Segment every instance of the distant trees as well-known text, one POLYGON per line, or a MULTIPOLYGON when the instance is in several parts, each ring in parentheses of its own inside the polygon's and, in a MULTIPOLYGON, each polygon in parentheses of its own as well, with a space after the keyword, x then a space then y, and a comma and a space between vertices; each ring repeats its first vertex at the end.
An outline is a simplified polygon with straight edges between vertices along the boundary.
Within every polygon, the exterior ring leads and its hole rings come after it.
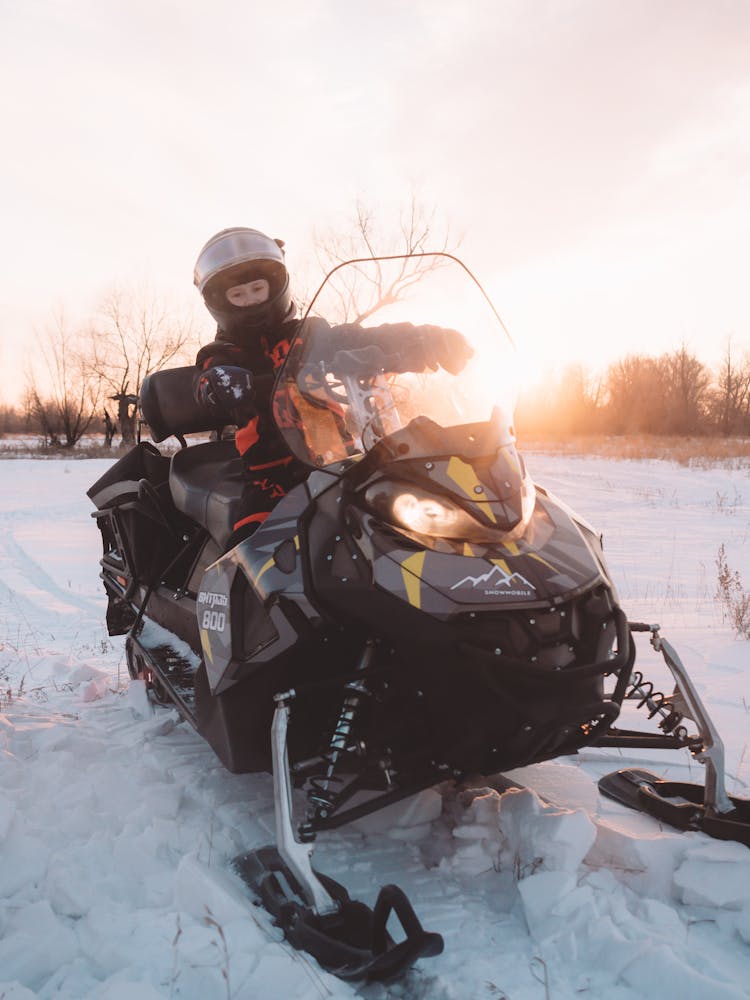
POLYGON ((737 360, 729 343, 720 370, 714 374, 685 346, 659 356, 628 355, 611 364, 598 380, 577 365, 567 369, 558 384, 546 384, 533 393, 522 396, 517 422, 525 433, 565 434, 595 432, 620 435, 649 434, 685 435, 706 434, 750 434, 750 358, 737 360))
POLYGON ((518 426, 534 433, 561 435, 591 433, 601 428, 603 384, 601 380, 593 376, 581 365, 571 365, 566 368, 558 379, 549 378, 542 384, 522 394, 516 412, 516 422, 518 426))
POLYGON ((86 358, 80 333, 72 330, 60 311, 51 326, 38 337, 39 356, 43 362, 42 371, 29 372, 26 396, 26 409, 42 435, 44 444, 72 448, 86 432, 94 419, 100 391, 99 381, 88 378, 86 358), (43 372, 45 389, 40 390, 39 377, 43 372))
POLYGON ((629 355, 609 366, 604 381, 606 398, 605 411, 605 421, 612 432, 617 434, 638 433, 659 433, 664 410, 660 396, 662 365, 659 360, 639 355, 629 355))
POLYGON ((0 435, 13 434, 28 432, 30 428, 29 417, 27 413, 23 410, 7 404, 0 404, 0 435))
POLYGON ((604 421, 610 432, 618 434, 635 433, 689 434, 698 432, 704 422, 707 410, 710 377, 704 365, 682 345, 680 349, 656 358, 640 355, 629 355, 609 366, 604 379, 604 421))
POLYGON ((742 359, 736 358, 730 337, 727 342, 724 354, 718 373, 715 386, 709 396, 709 411, 713 425, 723 436, 750 432, 750 359, 746 356, 742 359))
POLYGON ((664 420, 662 432, 672 434, 694 434, 699 432, 705 421, 708 410, 711 377, 704 364, 691 354, 683 343, 679 350, 662 356, 662 368, 664 388, 664 420))
MULTIPOLYGON (((133 444, 136 436, 137 402, 141 384, 147 374, 167 365, 189 362, 196 346, 192 318, 183 316, 171 309, 153 291, 115 289, 103 300, 98 314, 85 331, 72 329, 61 311, 37 338, 38 351, 33 370, 28 373, 24 405, 27 424, 40 434, 45 445, 72 448, 93 425, 99 430, 103 420, 107 443, 111 443, 117 425, 124 444, 133 444), (116 416, 113 420, 107 408, 108 400, 116 401, 116 416)), ((10 416, 5 413, 3 430, 9 429, 10 416)))
POLYGON ((137 399, 143 379, 151 372, 170 365, 188 362, 187 351, 195 336, 192 319, 171 309, 160 296, 149 288, 133 289, 114 288, 103 300, 92 326, 88 366, 92 380, 101 382, 105 396, 117 403, 115 422, 119 427, 123 443, 133 444, 136 434, 137 399))
POLYGON ((597 423, 603 388, 601 380, 593 376, 581 365, 573 365, 568 368, 558 400, 564 420, 571 431, 579 432, 594 429, 597 423))

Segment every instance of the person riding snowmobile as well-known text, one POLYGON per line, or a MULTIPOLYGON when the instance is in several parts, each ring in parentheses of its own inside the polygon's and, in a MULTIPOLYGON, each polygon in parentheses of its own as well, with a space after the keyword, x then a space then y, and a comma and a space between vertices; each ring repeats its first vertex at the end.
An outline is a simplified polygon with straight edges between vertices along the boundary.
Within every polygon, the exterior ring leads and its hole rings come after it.
MULTIPOLYGON (((286 357, 300 325, 290 287, 282 240, 270 238, 256 229, 235 226, 213 235, 200 251, 194 270, 194 282, 218 328, 215 340, 199 349, 193 395, 200 406, 236 425, 235 444, 243 461, 247 485, 243 495, 241 518, 234 525, 235 531, 252 532, 266 519, 271 510, 309 471, 290 451, 278 428, 279 414, 274 419, 271 402, 276 376, 286 357)), ((390 371, 423 371, 426 366, 458 372, 473 352, 461 334, 454 330, 435 326, 400 323, 365 329, 354 323, 329 328, 331 351, 366 349, 377 341, 377 361, 390 371)))

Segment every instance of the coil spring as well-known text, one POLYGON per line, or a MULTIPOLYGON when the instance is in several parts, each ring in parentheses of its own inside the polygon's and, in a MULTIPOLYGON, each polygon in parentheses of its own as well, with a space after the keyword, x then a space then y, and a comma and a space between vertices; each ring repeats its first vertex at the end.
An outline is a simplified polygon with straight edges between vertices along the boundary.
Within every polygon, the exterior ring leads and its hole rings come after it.
POLYGON ((679 739, 687 740, 688 736, 687 729, 681 725, 684 717, 664 693, 655 689, 651 681, 646 680, 641 672, 637 670, 633 672, 631 684, 626 693, 625 699, 638 700, 637 708, 647 707, 649 719, 660 716, 659 727, 664 733, 672 735, 679 739))
POLYGON ((346 694, 326 752, 321 755, 321 760, 326 766, 325 771, 308 777, 308 800, 314 808, 315 816, 324 818, 335 810, 339 796, 331 787, 332 784, 340 784, 342 779, 334 773, 342 756, 358 754, 360 747, 353 747, 350 742, 356 719, 362 705, 372 694, 363 682, 354 682, 346 686, 346 694))

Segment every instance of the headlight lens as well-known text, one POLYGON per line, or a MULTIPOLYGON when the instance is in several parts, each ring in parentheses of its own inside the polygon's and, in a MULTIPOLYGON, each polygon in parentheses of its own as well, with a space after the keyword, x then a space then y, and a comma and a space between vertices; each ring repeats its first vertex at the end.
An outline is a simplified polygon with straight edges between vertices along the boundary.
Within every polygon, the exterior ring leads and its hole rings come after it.
POLYGON ((473 520, 455 505, 444 503, 430 496, 420 496, 413 492, 403 492, 392 497, 391 509, 394 519, 408 529, 417 533, 445 537, 460 537, 462 522, 469 522, 473 520))
POLYGON ((532 480, 528 476, 523 482, 521 498, 521 516, 517 523, 507 527, 491 527, 480 523, 467 510, 443 496, 435 496, 412 486, 391 481, 381 481, 369 487, 365 494, 366 503, 388 522, 397 525, 414 534, 430 537, 492 544, 519 538, 524 532, 534 511, 535 493, 532 480))

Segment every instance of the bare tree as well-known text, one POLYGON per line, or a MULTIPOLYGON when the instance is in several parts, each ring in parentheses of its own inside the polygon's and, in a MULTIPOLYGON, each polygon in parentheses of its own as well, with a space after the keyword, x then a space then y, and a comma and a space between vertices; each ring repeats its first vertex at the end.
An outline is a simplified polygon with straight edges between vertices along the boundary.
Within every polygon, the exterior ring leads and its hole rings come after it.
POLYGON ((598 376, 593 375, 580 365, 572 364, 556 377, 549 373, 542 383, 522 392, 515 416, 516 424, 526 436, 537 434, 548 435, 555 437, 571 434, 590 433, 600 430, 602 385, 598 376))
POLYGON ((665 414, 665 423, 663 430, 668 433, 691 434, 699 430, 704 419, 710 380, 709 374, 703 363, 689 353, 684 343, 680 349, 662 356, 661 363, 664 384, 665 414))
POLYGON ((725 436, 746 430, 750 411, 750 359, 745 357, 739 361, 734 353, 731 338, 728 338, 715 386, 710 396, 710 410, 713 422, 719 431, 725 436))
POLYGON ((608 366, 604 382, 607 397, 606 412, 607 429, 617 434, 638 433, 660 433, 664 429, 666 404, 663 391, 663 361, 648 356, 630 355, 608 366))
POLYGON ((84 353, 81 336, 71 331, 61 311, 56 317, 53 325, 37 338, 46 378, 40 378, 40 371, 29 373, 26 400, 27 411, 39 428, 45 444, 71 449, 87 431, 95 417, 100 388, 98 379, 90 377, 84 353))
POLYGON ((592 374, 579 364, 568 365, 563 375, 563 380, 559 398, 560 413, 563 430, 578 433, 598 429, 602 387, 600 378, 592 374))
POLYGON ((143 379, 152 372, 168 365, 187 361, 187 352, 195 338, 193 318, 173 310, 151 289, 133 289, 115 288, 102 301, 92 332, 90 370, 101 379, 107 397, 117 402, 116 422, 119 426, 123 443, 134 443, 138 395, 143 379))
MULTIPOLYGON (((396 225, 384 230, 376 225, 374 209, 358 199, 350 224, 344 233, 331 231, 315 237, 315 251, 318 262, 324 274, 345 261, 364 258, 441 253, 451 253, 457 248, 458 242, 452 243, 448 228, 437 224, 435 208, 427 209, 413 194, 408 205, 400 211, 396 225)), ((359 323, 383 307, 401 301, 408 289, 429 273, 442 266, 441 258, 433 256, 423 257, 415 256, 397 268, 349 268, 333 279, 338 302, 337 315, 327 317, 330 321, 359 323)))

